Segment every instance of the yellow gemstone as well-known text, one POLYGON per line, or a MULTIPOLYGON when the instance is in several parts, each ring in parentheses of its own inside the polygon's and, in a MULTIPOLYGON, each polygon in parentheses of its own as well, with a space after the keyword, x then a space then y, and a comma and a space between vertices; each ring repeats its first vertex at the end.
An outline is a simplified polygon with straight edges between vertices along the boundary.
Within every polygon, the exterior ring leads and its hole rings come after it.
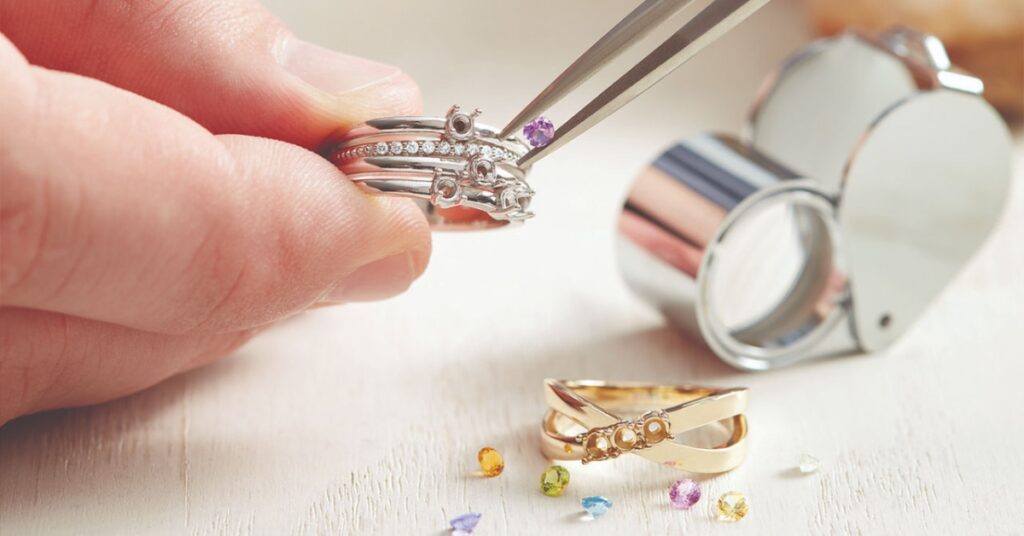
POLYGON ((478 454, 478 461, 483 474, 489 477, 494 477, 499 475, 503 472, 504 466, 503 458, 499 452, 493 448, 489 447, 485 447, 480 450, 478 454))
POLYGON ((749 510, 749 504, 743 494, 738 492, 732 491, 724 494, 720 496, 717 502, 717 508, 720 518, 731 521, 738 521, 748 514, 749 510))
POLYGON ((570 445, 566 444, 563 449, 566 454, 572 454, 573 452, 572 448, 570 445))
POLYGON ((570 478, 569 471, 564 467, 559 465, 549 466, 542 474, 540 482, 542 492, 546 495, 554 497, 560 496, 568 485, 570 478))

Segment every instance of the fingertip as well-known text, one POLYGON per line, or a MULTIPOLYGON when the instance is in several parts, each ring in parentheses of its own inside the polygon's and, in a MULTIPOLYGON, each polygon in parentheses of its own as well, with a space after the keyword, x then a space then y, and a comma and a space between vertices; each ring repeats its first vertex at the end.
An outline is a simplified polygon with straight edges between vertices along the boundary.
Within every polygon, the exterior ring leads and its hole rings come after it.
POLYGON ((398 71, 386 79, 344 93, 323 95, 318 100, 318 106, 322 115, 327 118, 332 127, 330 134, 317 142, 320 143, 345 133, 361 123, 377 118, 386 117, 418 115, 422 113, 423 101, 419 86, 411 76, 404 72, 398 71))
POLYGON ((337 119, 340 128, 346 128, 375 117, 418 114, 422 107, 422 98, 418 85, 410 76, 395 66, 339 52, 303 40, 289 34, 284 34, 275 49, 275 57, 284 70, 304 85, 319 103, 324 112, 337 119))

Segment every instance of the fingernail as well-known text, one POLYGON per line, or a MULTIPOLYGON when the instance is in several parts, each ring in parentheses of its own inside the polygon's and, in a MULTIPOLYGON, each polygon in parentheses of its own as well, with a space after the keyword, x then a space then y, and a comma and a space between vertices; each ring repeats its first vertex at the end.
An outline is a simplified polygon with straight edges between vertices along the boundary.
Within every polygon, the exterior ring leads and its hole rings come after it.
POLYGON ((280 64, 288 71, 307 83, 322 91, 333 94, 339 94, 357 90, 379 83, 400 74, 401 70, 396 67, 341 53, 289 36, 278 50, 277 56, 280 64))
POLYGON ((324 301, 330 303, 357 302, 379 300, 394 296, 406 290, 419 275, 425 263, 420 252, 406 252, 375 261, 356 270, 325 297, 324 301))

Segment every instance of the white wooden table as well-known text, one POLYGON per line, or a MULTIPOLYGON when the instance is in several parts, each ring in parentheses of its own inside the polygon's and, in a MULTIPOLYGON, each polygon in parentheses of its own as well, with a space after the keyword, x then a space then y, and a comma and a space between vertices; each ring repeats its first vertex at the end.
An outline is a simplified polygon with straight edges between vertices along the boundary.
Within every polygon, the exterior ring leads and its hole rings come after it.
MULTIPOLYGON (((663 319, 632 296, 618 279, 611 245, 614 219, 629 178, 670 141, 705 130, 738 131, 761 77, 807 37, 796 3, 777 0, 744 26, 620 113, 536 168, 538 219, 516 230, 438 236, 430 270, 408 294, 385 303, 316 311, 267 333, 227 361, 164 383, 144 393, 97 407, 45 414, 13 422, 0 430, 0 534, 440 534, 451 517, 471 510, 484 513, 477 534, 902 534, 1022 534, 1024 527, 1019 502, 1024 495, 1024 354, 1020 344, 1024 313, 1024 146, 1018 144, 1017 181, 1006 218, 991 241, 903 340, 882 355, 848 358, 758 375, 737 372, 665 327, 663 319), (543 410, 540 381, 546 376, 672 381, 752 388, 750 457, 741 469, 703 482, 705 499, 689 513, 670 510, 665 489, 682 475, 635 458, 584 467, 571 463, 572 483, 563 498, 548 498, 538 491, 539 473, 548 465, 536 449, 535 428, 543 410), (752 503, 750 516, 733 526, 713 521, 709 508, 719 492, 742 490, 752 503), (505 454, 506 472, 496 479, 477 478, 475 454, 485 444, 505 454), (590 523, 580 521, 580 497, 603 494, 616 502, 607 516, 590 523), (823 460, 819 473, 800 477, 793 468, 804 451, 823 460), (471 288, 458 283, 468 273, 480 282, 471 288)), ((494 122, 507 118, 581 50, 630 8, 619 1, 419 2, 355 2, 274 0, 271 4, 299 33, 324 44, 402 65, 422 82, 429 111, 441 112, 452 103, 481 107, 494 122), (413 44, 402 32, 417 26, 446 29, 413 44)))

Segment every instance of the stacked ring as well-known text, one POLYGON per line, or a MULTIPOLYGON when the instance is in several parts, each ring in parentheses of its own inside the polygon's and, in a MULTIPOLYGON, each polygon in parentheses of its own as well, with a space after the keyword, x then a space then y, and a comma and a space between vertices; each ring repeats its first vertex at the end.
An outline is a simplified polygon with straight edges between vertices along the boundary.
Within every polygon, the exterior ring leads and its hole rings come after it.
POLYGON ((634 454, 663 465, 695 473, 718 473, 728 471, 741 464, 746 454, 747 423, 744 414, 748 400, 748 391, 743 388, 728 389, 682 386, 666 386, 628 383, 613 384, 597 381, 565 381, 546 379, 545 384, 545 400, 549 407, 541 426, 541 449, 548 458, 558 460, 581 460, 585 463, 607 460, 626 454, 634 454), (727 439, 710 447, 696 446, 680 442, 682 433, 700 430, 715 425, 726 431, 727 439), (638 416, 623 419, 624 412, 638 416))
POLYGON ((462 228, 503 225, 533 217, 528 209, 533 193, 526 181, 527 170, 516 163, 530 148, 520 136, 499 137, 496 129, 476 122, 479 110, 468 113, 453 105, 445 117, 395 117, 370 120, 352 129, 328 147, 326 156, 352 180, 373 192, 414 198, 435 227, 462 228))

